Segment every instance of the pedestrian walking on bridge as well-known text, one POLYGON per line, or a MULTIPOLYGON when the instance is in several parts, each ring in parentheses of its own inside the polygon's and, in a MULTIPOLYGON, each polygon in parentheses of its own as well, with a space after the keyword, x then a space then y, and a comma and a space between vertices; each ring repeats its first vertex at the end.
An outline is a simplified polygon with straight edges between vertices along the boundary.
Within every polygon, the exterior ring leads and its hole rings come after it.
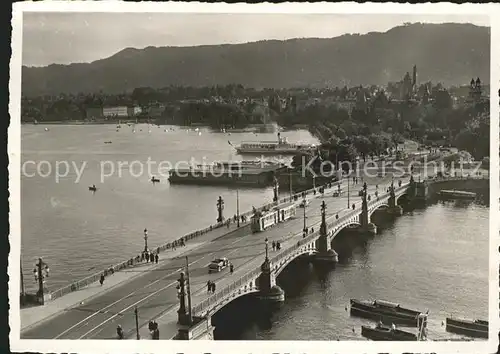
POLYGON ((104 274, 101 274, 100 278, 100 282, 101 286, 103 285, 105 278, 104 274))
POLYGON ((272 241, 272 248, 274 252, 276 249, 276 242, 274 241, 272 241))
POLYGON ((118 325, 117 327, 117 331, 118 339, 124 339, 124 333, 122 328, 121 325, 118 325))
POLYGON ((147 263, 149 263, 149 256, 150 258, 149 253, 145 252, 145 258, 147 263))
POLYGON ((157 265, 159 261, 159 257, 158 252, 155 256, 155 262, 157 265))
POLYGON ((231 262, 230 267, 230 273, 233 274, 234 270, 234 266, 231 262))
POLYGON ((159 337, 159 328, 158 330, 157 325, 156 323, 156 327, 153 332, 152 337, 153 340, 157 340, 161 339, 159 337))
POLYGON ((216 289, 216 284, 213 282, 211 282, 211 289, 212 293, 215 293, 216 289))
POLYGON ((212 288, 212 283, 209 279, 209 281, 207 281, 207 292, 210 293, 212 288))

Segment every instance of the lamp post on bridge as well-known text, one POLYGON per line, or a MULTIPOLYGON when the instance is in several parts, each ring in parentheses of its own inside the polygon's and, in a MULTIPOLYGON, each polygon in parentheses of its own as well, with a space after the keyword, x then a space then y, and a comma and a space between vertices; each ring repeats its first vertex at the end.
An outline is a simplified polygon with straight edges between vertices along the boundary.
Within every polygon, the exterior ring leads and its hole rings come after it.
POLYGON ((237 202, 237 226, 239 229, 240 225, 240 221, 239 204, 239 191, 238 188, 236 192, 237 202))
POLYGON ((269 242, 267 237, 265 240, 265 253, 266 251, 265 262, 269 263, 267 262, 269 262, 268 255, 268 244, 269 242))
POLYGON ((148 231, 146 227, 144 230, 144 253, 147 253, 148 251, 148 246, 147 242, 148 238, 148 231))
POLYGON ((306 198, 304 195, 303 202, 303 232, 304 238, 307 234, 306 217, 306 198))
MULTIPOLYGON (((177 310, 178 316, 178 323, 182 325, 191 325, 192 323, 191 299, 190 296, 189 281, 188 262, 186 265, 186 273, 183 271, 181 271, 179 279, 177 281, 178 283, 176 287, 178 293, 178 297, 180 301, 180 305, 178 311, 177 310), (188 296, 188 307, 186 307, 186 293, 188 296), (186 287, 189 289, 186 292, 186 287)), ((187 262, 187 256, 185 261, 187 262)))
POLYGON ((348 173, 347 175, 347 207, 349 210, 350 206, 350 177, 348 173))
POLYGON ((273 191, 274 195, 273 196, 273 201, 274 203, 278 203, 279 197, 279 185, 278 180, 275 175, 273 182, 273 191))
POLYGON ((49 268, 48 264, 45 263, 41 257, 40 257, 35 265, 34 273, 35 279, 38 283, 39 289, 37 293, 40 305, 44 305, 44 285, 45 281, 44 279, 49 276, 49 268))
POLYGON ((222 223, 224 218, 223 219, 224 202, 221 196, 219 196, 219 197, 216 204, 218 213, 217 223, 222 223))

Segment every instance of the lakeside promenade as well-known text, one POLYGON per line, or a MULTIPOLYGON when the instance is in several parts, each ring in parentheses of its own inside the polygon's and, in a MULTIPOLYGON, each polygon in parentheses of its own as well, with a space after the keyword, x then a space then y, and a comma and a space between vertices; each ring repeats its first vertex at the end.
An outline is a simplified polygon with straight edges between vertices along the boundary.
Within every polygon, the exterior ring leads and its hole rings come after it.
MULTIPOLYGON (((303 218, 298 211, 296 218, 262 233, 252 234, 248 225, 243 224, 239 229, 231 224, 229 230, 225 227, 215 230, 207 236, 187 243, 185 247, 173 251, 160 253, 160 263, 156 265, 145 265, 116 273, 107 279, 102 288, 97 284, 54 300, 43 306, 21 310, 22 338, 59 338, 63 339, 94 338, 115 338, 115 331, 118 321, 127 332, 135 321, 133 311, 138 306, 141 327, 150 320, 178 306, 177 294, 175 287, 180 270, 185 266, 184 253, 189 255, 190 270, 193 292, 205 290, 207 267, 211 260, 218 257, 228 257, 235 266, 235 276, 245 269, 244 265, 264 253, 264 239, 285 241, 296 233, 302 234, 303 218)), ((321 194, 318 192, 307 209, 307 225, 311 226, 320 222, 320 212, 321 194)), ((332 186, 325 194, 324 198, 328 203, 330 211, 347 209, 347 197, 333 198, 331 195, 336 186, 332 186), (334 207, 331 203, 338 203, 338 207, 334 207)), ((361 186, 351 189, 351 200, 361 202, 357 194, 361 186)), ((223 272, 210 278, 217 283, 227 274, 223 272)))

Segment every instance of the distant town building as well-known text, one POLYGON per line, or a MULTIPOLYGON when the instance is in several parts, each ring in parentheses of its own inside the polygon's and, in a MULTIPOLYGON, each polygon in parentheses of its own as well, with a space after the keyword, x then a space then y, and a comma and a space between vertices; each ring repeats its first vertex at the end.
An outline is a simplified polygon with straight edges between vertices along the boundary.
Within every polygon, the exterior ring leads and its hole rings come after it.
POLYGON ((472 79, 469 86, 469 95, 467 101, 469 103, 476 103, 480 101, 483 93, 481 81, 478 77, 476 80, 472 79))
POLYGON ((120 117, 124 118, 129 117, 133 117, 141 113, 142 111, 140 107, 136 106, 129 107, 125 106, 116 106, 114 107, 104 107, 103 110, 103 116, 106 117, 120 117))

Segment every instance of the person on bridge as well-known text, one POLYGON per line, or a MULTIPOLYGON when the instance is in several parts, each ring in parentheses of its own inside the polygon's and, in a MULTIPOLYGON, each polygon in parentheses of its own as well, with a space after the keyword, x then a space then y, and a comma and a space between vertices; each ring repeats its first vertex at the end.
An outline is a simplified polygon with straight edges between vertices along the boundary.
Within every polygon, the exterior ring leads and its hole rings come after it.
POLYGON ((401 187, 402 183, 402 182, 400 179, 398 182, 398 186, 401 187))
POLYGON ((216 289, 216 284, 213 282, 211 282, 211 289, 212 293, 215 293, 216 289))
POLYGON ((118 325, 117 327, 117 331, 118 339, 124 339, 124 333, 122 328, 121 325, 118 325))
POLYGON ((153 252, 150 252, 150 260, 152 264, 154 261, 154 256, 153 252))
POLYGON ((158 252, 157 254, 156 252, 155 259, 155 263, 158 264, 159 258, 158 252))
POLYGON ((100 282, 101 286, 103 285, 105 278, 104 274, 101 274, 100 278, 100 282))
POLYGON ((230 273, 233 274, 234 270, 234 266, 231 262, 230 267, 230 273))
POLYGON ((149 260, 150 256, 148 252, 145 252, 145 256, 146 262, 150 263, 149 262, 149 260))
POLYGON ((154 330, 152 334, 152 338, 153 340, 157 340, 161 339, 159 337, 159 328, 158 330, 157 325, 156 323, 156 328, 154 330))
POLYGON ((207 292, 210 293, 212 288, 212 283, 209 279, 207 282, 207 292))
POLYGON ((276 249, 276 242, 274 241, 272 241, 272 248, 274 252, 276 249))

